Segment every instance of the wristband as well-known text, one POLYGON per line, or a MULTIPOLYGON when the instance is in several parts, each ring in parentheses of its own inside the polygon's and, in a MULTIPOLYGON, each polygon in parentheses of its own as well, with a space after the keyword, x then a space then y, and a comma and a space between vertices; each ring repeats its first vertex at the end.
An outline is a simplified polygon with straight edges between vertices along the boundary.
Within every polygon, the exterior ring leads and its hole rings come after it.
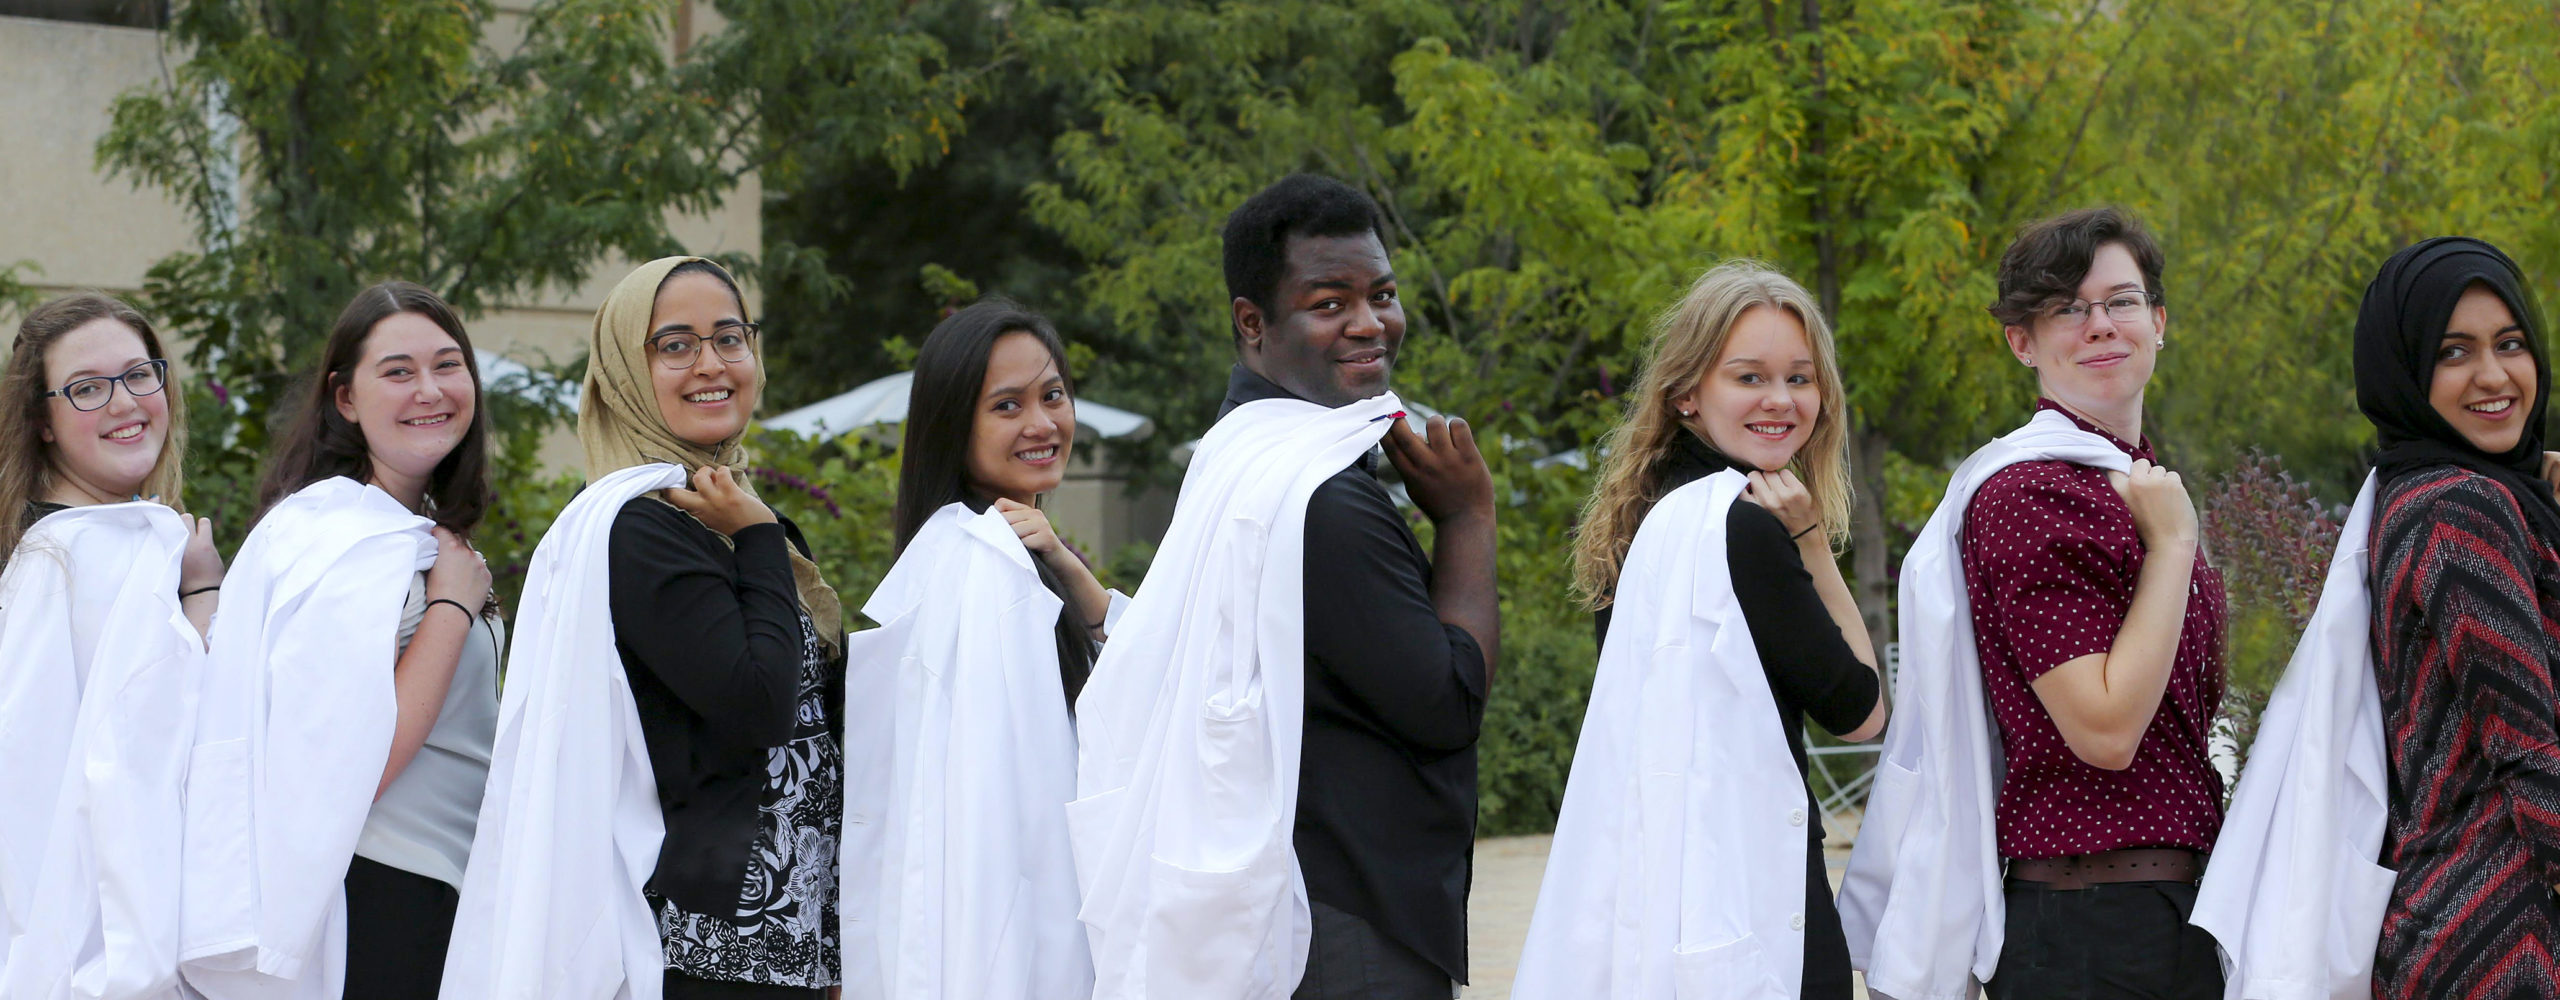
POLYGON ((427 602, 427 608, 431 609, 435 606, 440 604, 452 606, 466 615, 466 619, 477 618, 476 614, 460 602, 444 598, 436 598, 427 602))
POLYGON ((221 585, 217 584, 191 590, 181 591, 179 595, 181 600, 204 593, 218 591, 221 585))
POLYGON ((1816 523, 1796 532, 1790 536, 1790 540, 1796 540, 1813 531, 1820 527, 1821 523, 1818 520, 1816 523))

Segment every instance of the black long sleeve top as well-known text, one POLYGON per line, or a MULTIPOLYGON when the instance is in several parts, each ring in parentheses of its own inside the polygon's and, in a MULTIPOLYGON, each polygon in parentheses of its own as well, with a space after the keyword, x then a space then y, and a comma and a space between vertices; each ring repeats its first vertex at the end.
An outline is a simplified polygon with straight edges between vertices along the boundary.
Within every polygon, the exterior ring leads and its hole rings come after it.
MULTIPOLYGON (((1361 918, 1457 979, 1465 980, 1466 902, 1471 878, 1477 795, 1477 745, 1487 694, 1486 662, 1478 642, 1463 629, 1442 623, 1430 599, 1430 564, 1400 511, 1374 475, 1374 454, 1335 474, 1313 492, 1306 511, 1304 612, 1306 701, 1295 846, 1310 897, 1361 918)), ((1251 400, 1290 396, 1285 389, 1238 365, 1220 414, 1251 400)))
MULTIPOLYGON (((1808 714, 1829 733, 1845 734, 1864 724, 1878 701, 1881 686, 1875 670, 1859 660, 1821 599, 1798 549, 1781 520, 1758 504, 1737 499, 1727 515, 1727 561, 1737 599, 1772 691, 1781 726, 1800 776, 1810 778, 1803 742, 1803 720, 1808 714)), ((1729 467, 1730 463, 1690 433, 1683 432, 1661 468, 1657 496, 1729 467)), ((1599 639, 1604 645, 1611 613, 1605 608, 1596 614, 1599 639)), ((1821 823, 1807 823, 1813 845, 1823 842, 1821 823)))
MULTIPOLYGON (((793 739, 805 649, 796 587, 786 545, 808 550, 789 520, 743 528, 726 541, 693 517, 651 495, 627 502, 617 516, 609 542, 610 603, 618 651, 632 686, 665 820, 666 834, 649 890, 694 913, 726 913, 736 909, 767 781, 768 751, 793 739)), ((842 704, 840 671, 834 685, 840 690, 826 703, 842 704)))

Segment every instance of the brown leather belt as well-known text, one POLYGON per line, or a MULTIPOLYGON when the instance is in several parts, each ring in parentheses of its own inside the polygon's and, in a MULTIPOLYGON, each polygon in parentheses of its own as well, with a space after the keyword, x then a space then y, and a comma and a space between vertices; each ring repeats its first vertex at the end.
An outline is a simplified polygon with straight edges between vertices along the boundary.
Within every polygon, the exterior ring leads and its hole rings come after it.
POLYGON ((2105 883, 2160 881, 2195 883, 2204 869, 2200 854, 2188 849, 2134 848, 2049 859, 2023 859, 2011 861, 2007 878, 2059 890, 2074 890, 2105 883))

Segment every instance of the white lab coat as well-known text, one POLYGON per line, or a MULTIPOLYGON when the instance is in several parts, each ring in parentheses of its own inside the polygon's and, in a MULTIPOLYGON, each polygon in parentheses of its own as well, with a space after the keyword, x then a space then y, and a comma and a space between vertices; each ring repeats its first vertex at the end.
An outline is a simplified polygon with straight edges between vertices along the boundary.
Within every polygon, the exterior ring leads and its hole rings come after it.
POLYGON ((1059 671, 1055 633, 1062 601, 1042 584, 1029 553, 1001 512, 951 504, 929 516, 862 610, 883 628, 851 636, 847 696, 847 751, 847 809, 840 878, 846 996, 868 1000, 1058 1000, 1089 996, 1094 981, 1063 808, 1075 795, 1075 734, 1059 671))
POLYGON ((647 493, 686 485, 686 471, 669 463, 622 469, 586 486, 567 506, 536 547, 513 632, 492 763, 446 961, 440 995, 457 1000, 659 1000, 664 960, 656 922, 641 891, 655 869, 665 829, 638 713, 616 645, 609 595, 608 556, 612 525, 625 502, 647 493))
POLYGON ((1905 559, 1899 586, 1900 662, 1893 723, 1885 736, 1882 758, 1838 899, 1853 966, 1863 971, 1871 993, 1901 1000, 1964 1000, 1995 971, 2004 933, 2003 876, 1995 838, 1995 805, 2000 764, 1996 724, 1989 714, 1961 557, 1961 532, 1973 495, 1993 474, 2019 462, 2057 460, 2122 472, 2131 459, 2103 438, 2080 429, 2061 413, 2043 410, 2022 428, 1986 444, 1963 463, 1905 559))
POLYGON ((393 681, 401 613, 414 574, 432 565, 437 551, 431 524, 376 487, 337 476, 307 486, 276 504, 252 530, 225 573, 222 608, 214 621, 187 795, 182 968, 190 989, 212 1000, 273 1000, 339 997, 344 979, 346 915, 343 882, 386 762, 398 713, 393 681))
POLYGON ((2397 874, 2377 864, 2389 813, 2381 708, 2372 654, 2367 552, 2378 484, 2369 475, 2343 528, 2319 601, 2284 675, 2271 696, 2203 879, 2191 922, 2213 934, 2223 951, 2229 1000, 2367 1000, 2379 933, 2397 874))
POLYGON ((203 641, 182 613, 177 596, 181 561, 191 531, 187 520, 159 503, 133 502, 56 511, 29 529, 0 579, 0 996, 21 1000, 161 998, 176 996, 179 922, 176 894, 185 767, 194 726, 195 692, 203 661, 203 641))
POLYGON ((1798 996, 1802 974, 1807 801, 1756 646, 1733 590, 1725 539, 1728 513, 1748 482, 1740 471, 1726 470, 1671 491, 1647 514, 1630 546, 1615 592, 1615 607, 1512 996, 1525 1000, 1776 1000, 1798 996))
POLYGON ((1078 702, 1078 797, 1067 810, 1100 1000, 1272 1000, 1292 993, 1304 971, 1312 919, 1293 847, 1304 704, 1303 554, 1306 505, 1314 489, 1375 445, 1402 404, 1386 394, 1336 409, 1296 399, 1261 399, 1234 408, 1210 430, 1188 469, 1173 519, 1145 582, 1103 653, 1078 702))

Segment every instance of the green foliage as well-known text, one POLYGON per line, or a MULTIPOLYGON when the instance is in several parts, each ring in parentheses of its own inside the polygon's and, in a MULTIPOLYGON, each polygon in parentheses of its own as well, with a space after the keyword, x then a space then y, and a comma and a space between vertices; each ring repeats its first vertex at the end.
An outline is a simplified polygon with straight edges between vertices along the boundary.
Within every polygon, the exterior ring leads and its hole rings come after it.
POLYGON ((856 434, 826 440, 761 429, 749 433, 754 485, 760 497, 799 526, 812 551, 812 557, 845 606, 844 623, 853 628, 862 605, 892 565, 892 529, 899 464, 897 449, 856 434))

